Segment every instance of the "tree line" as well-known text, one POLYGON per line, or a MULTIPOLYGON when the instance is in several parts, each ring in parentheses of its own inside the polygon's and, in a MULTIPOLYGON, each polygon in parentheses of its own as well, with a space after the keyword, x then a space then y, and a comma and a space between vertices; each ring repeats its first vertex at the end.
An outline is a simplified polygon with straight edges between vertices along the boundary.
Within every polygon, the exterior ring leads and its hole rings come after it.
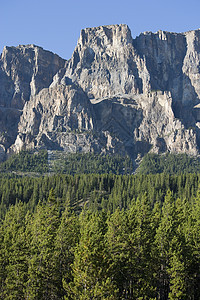
POLYGON ((39 201, 46 201, 48 197, 50 189, 54 189, 56 199, 60 200, 63 208, 68 201, 75 212, 80 212, 85 203, 93 210, 104 210, 112 212, 117 208, 123 209, 127 209, 133 200, 142 197, 144 193, 147 193, 149 200, 153 205, 155 201, 162 202, 166 194, 167 190, 171 190, 175 198, 187 199, 189 201, 196 196, 200 182, 200 174, 188 174, 172 175, 161 173, 163 174, 154 174, 142 175, 144 174, 130 175, 100 174, 77 174, 73 176, 64 174, 49 176, 34 177, 1 175, 0 178, 0 218, 4 217, 7 209, 10 205, 14 205, 17 201, 21 201, 26 204, 27 208, 30 212, 34 211, 39 201))
POLYGON ((71 175, 84 173, 86 174, 90 174, 94 173, 99 174, 109 173, 118 174, 133 174, 133 163, 131 159, 127 156, 123 157, 117 154, 113 155, 102 155, 90 153, 66 153, 62 151, 50 151, 49 155, 47 150, 29 151, 22 151, 9 157, 6 161, 0 163, 0 173, 25 173, 29 172, 39 174, 39 175, 51 173, 52 174, 69 174, 71 175))
POLYGON ((83 174, 81 175, 56 175, 37 178, 25 177, 1 177, 0 182, 1 215, 0 232, 0 299, 133 299, 187 299, 191 300, 200 299, 200 205, 199 174, 184 174, 171 176, 166 174, 146 175, 83 174))
POLYGON ((147 153, 143 158, 136 172, 142 174, 151 174, 162 173, 171 174, 192 173, 199 173, 200 171, 200 161, 199 157, 194 156, 190 156, 184 153, 180 154, 166 153, 168 154, 160 154, 160 155, 153 153, 147 153))
POLYGON ((22 173, 32 172, 40 174, 67 174, 71 175, 80 174, 99 174, 112 173, 118 175, 129 175, 134 173, 141 174, 152 174, 163 173, 167 174, 196 173, 200 173, 200 161, 198 157, 190 156, 186 154, 171 154, 169 153, 160 155, 152 153, 145 155, 138 166, 133 162, 129 156, 111 155, 88 153, 66 153, 62 151, 53 151, 41 150, 39 151, 22 151, 17 154, 14 154, 4 162, 0 164, 0 169, 1 173, 21 172, 22 173))
POLYGON ((137 299, 200 299, 200 293, 200 250, 200 193, 190 201, 186 199, 174 198, 172 192, 168 190, 162 202, 156 200, 153 205, 146 192, 139 198, 133 200, 127 209, 116 208, 112 213, 103 209, 95 211, 84 206, 80 214, 75 214, 68 201, 63 209, 60 199, 56 198, 54 191, 51 189, 47 201, 39 201, 33 213, 27 210, 26 204, 20 201, 10 206, 0 226, 0 299, 7 299, 137 299))

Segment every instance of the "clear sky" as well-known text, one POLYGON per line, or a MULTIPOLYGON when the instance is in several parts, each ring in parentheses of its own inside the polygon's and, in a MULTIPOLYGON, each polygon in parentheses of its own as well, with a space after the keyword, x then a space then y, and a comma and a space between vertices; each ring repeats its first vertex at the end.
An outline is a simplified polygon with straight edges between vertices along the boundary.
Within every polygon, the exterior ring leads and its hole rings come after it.
POLYGON ((82 28, 113 24, 126 24, 130 27, 133 37, 138 36, 141 32, 148 31, 156 32, 159 29, 168 31, 181 32, 200 28, 200 0, 124 0, 54 0, 0 0, 0 54, 5 46, 16 46, 20 44, 35 44, 53 52, 66 59, 69 59, 76 45, 80 32, 82 28))

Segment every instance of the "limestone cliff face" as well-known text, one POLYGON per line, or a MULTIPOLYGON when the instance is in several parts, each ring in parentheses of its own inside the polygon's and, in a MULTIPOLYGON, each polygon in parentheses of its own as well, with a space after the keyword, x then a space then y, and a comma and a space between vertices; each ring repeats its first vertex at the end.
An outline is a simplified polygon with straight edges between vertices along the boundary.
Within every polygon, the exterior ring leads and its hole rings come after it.
POLYGON ((41 90, 51 84, 53 76, 65 65, 65 61, 58 56, 48 51, 46 51, 39 47, 32 45, 27 46, 9 47, 4 47, 3 52, 0 58, 0 144, 4 145, 8 149, 15 141, 18 129, 18 122, 24 106, 26 102, 30 100, 30 97, 34 96, 41 90))
POLYGON ((77 46, 72 56, 71 60, 68 61, 65 75, 60 82, 65 83, 65 76, 70 77, 74 81, 78 83, 88 95, 89 99, 115 96, 117 94, 135 94, 144 92, 149 89, 148 83, 149 81, 149 75, 144 60, 138 56, 134 47, 133 46, 133 41, 130 30, 127 25, 117 25, 113 26, 102 26, 95 28, 89 28, 82 30, 77 46))
POLYGON ((21 149, 36 148, 58 149, 71 152, 88 152, 129 154, 135 160, 150 151, 159 153, 166 152, 184 152, 194 155, 199 154, 200 138, 200 30, 183 33, 172 33, 161 31, 155 33, 145 32, 133 40, 130 30, 127 25, 111 25, 94 28, 87 28, 81 31, 80 37, 71 59, 66 62, 54 54, 35 46, 5 47, 0 59, 0 121, 1 129, 0 147, 1 153, 16 151, 21 149))
POLYGON ((65 61, 58 56, 48 51, 46 51, 39 47, 32 45, 27 46, 9 47, 4 47, 0 62, 0 105, 5 107, 9 107, 23 109, 24 104, 29 100, 30 96, 34 96, 42 89, 49 86, 51 84, 53 76, 65 65, 65 61))
POLYGON ((170 91, 172 96, 172 105, 176 117, 181 119, 184 124, 188 126, 193 126, 195 122, 192 113, 194 106, 199 103, 200 90, 199 85, 199 76, 200 76, 198 68, 200 60, 199 61, 200 50, 199 45, 200 30, 188 32, 181 34, 159 31, 154 34, 150 32, 146 32, 142 34, 134 40, 134 44, 137 49, 138 53, 146 58, 146 62, 147 68, 150 72, 150 84, 152 90, 170 91))
POLYGON ((87 96, 82 90, 82 89, 73 84, 74 85, 57 85, 51 88, 46 88, 39 92, 38 95, 25 104, 18 128, 19 132, 15 144, 10 148, 15 151, 20 149, 41 148, 57 149, 72 152, 83 151, 88 152, 91 145, 95 145, 96 141, 90 133, 94 129, 93 110, 92 105, 87 96))

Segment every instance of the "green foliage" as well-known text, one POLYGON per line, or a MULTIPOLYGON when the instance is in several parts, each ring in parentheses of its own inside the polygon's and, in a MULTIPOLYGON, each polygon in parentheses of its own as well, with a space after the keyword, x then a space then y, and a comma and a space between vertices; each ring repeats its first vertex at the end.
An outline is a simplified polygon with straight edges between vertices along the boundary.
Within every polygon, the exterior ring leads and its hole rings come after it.
POLYGON ((67 201, 65 210, 61 209, 61 202, 51 189, 47 200, 43 203, 39 202, 34 214, 27 213, 27 206, 19 202, 9 208, 3 221, 0 225, 0 299, 107 299, 111 300, 124 299, 178 299, 199 299, 200 293, 199 281, 200 259, 199 253, 200 245, 200 237, 199 233, 200 215, 199 194, 191 201, 182 200, 174 197, 170 190, 166 193, 164 202, 156 202, 152 204, 146 193, 132 202, 126 210, 117 208, 113 213, 103 211, 91 211, 85 207, 79 215, 73 214, 67 201))
POLYGON ((162 209, 161 221, 160 222, 157 231, 156 238, 155 238, 157 247, 158 255, 158 261, 160 277, 160 281, 158 282, 159 290, 159 294, 161 299, 168 295, 169 299, 187 299, 186 294, 186 286, 187 270, 186 265, 188 257, 187 257, 185 237, 183 231, 183 225, 186 221, 186 217, 183 212, 183 203, 178 199, 174 201, 172 194, 169 190, 165 197, 162 209))
POLYGON ((93 173, 100 174, 106 173, 121 174, 132 174, 133 170, 133 164, 131 160, 128 156, 124 157, 117 155, 100 155, 88 153, 84 154, 76 153, 67 153, 60 151, 52 151, 48 154, 47 150, 41 150, 37 152, 27 151, 22 151, 17 154, 14 154, 4 162, 0 164, 0 169, 1 173, 15 172, 17 174, 25 174, 29 172, 40 173, 40 174, 49 173, 53 173, 72 174, 70 175, 79 174, 95 174, 93 173))
POLYGON ((26 292, 29 299, 59 299, 62 295, 62 279, 60 275, 59 269, 59 265, 57 262, 57 255, 55 255, 55 241, 60 222, 58 204, 55 197, 53 190, 50 190, 49 196, 47 201, 44 205, 39 204, 35 213, 33 221, 31 225, 32 226, 30 238, 31 242, 31 255, 29 259, 28 266, 28 277, 27 288, 26 292))
POLYGON ((200 270, 200 174, 193 174, 169 175, 164 173, 153 175, 123 175, 105 174, 59 175, 34 178, 26 177, 0 178, 0 193, 2 216, 0 223, 0 299, 127 299, 168 299, 191 300, 200 298, 199 274, 200 270))
POLYGON ((88 153, 84 154, 76 153, 64 155, 63 152, 57 153, 57 159, 55 153, 53 158, 52 163, 51 171, 57 173, 72 174, 70 175, 86 173, 84 174, 90 174, 94 173, 99 174, 107 173, 120 174, 132 174, 133 170, 133 164, 131 160, 128 156, 124 157, 117 155, 101 155, 88 153))
POLYGON ((28 216, 26 216, 26 207, 20 202, 10 208, 6 215, 5 219, 1 227, 1 237, 0 256, 1 268, 0 266, 1 274, 1 284, 0 291, 1 299, 22 299, 25 293, 26 285, 28 278, 28 243, 26 233, 26 227, 28 219, 28 216))
POLYGON ((48 167, 48 163, 47 159, 48 159, 47 151, 46 150, 42 150, 33 154, 31 151, 22 151, 17 154, 12 155, 9 159, 4 162, 0 164, 0 172, 4 172, 13 171, 18 172, 16 171, 27 172, 33 172, 44 173, 48 172, 49 168, 48 167))
POLYGON ((73 280, 73 272, 72 268, 74 260, 74 253, 76 248, 77 242, 78 244, 80 234, 79 233, 80 230, 79 225, 79 221, 74 212, 71 212, 70 208, 67 203, 66 208, 61 217, 60 225, 58 229, 57 234, 55 241, 55 245, 56 261, 59 266, 59 272, 62 278, 63 288, 64 294, 70 294, 70 290, 69 287, 73 280))
MULTIPOLYGON (((67 174, 71 175, 80 174, 108 174, 112 173, 117 175, 122 174, 126 174, 128 175, 133 173, 133 163, 128 156, 124 157, 117 155, 101 155, 89 153, 84 154, 78 153, 67 153, 60 151, 52 151, 48 154, 47 150, 41 150, 37 152, 21 151, 20 153, 12 155, 8 160, 0 164, 0 169, 1 173, 15 172, 17 174, 24 174, 29 172, 33 172, 42 174, 46 173, 67 174)), ((169 174, 194 173, 200 172, 200 160, 196 157, 191 156, 184 154, 170 154, 160 155, 149 153, 143 159, 136 171, 137 174, 153 174, 162 173, 169 174)))
POLYGON ((171 154, 159 155, 151 153, 144 156, 144 157, 138 169, 137 168, 137 173, 142 174, 147 174, 166 173, 171 174, 192 173, 199 173, 200 171, 200 160, 196 157, 190 156, 186 154, 171 154))
POLYGON ((104 235, 106 231, 106 227, 104 215, 99 213, 93 213, 83 210, 79 218, 80 222, 80 237, 79 242, 75 248, 75 253, 73 265, 72 267, 74 280, 70 285, 69 292, 69 296, 73 299, 107 299, 112 300, 116 299, 116 286, 112 282, 107 271, 109 266, 107 256, 106 245, 104 235))
POLYGON ((5 177, 0 177, 0 217, 3 218, 8 207, 14 204, 19 200, 27 204, 27 208, 33 213, 39 201, 47 201, 50 189, 53 188, 55 193, 56 199, 60 199, 60 211, 65 209, 66 203, 69 203, 75 212, 80 212, 85 202, 91 210, 96 211, 104 209, 113 212, 118 208, 123 209, 129 208, 133 199, 141 198, 145 192, 152 206, 156 202, 162 203, 168 189, 170 189, 175 197, 182 199, 186 198, 189 202, 197 193, 198 187, 200 183, 200 175, 196 174, 166 175, 162 173, 154 175, 124 175, 104 174, 100 175, 96 174, 66 175, 59 175, 31 178, 33 177, 15 177, 11 178, 5 177))

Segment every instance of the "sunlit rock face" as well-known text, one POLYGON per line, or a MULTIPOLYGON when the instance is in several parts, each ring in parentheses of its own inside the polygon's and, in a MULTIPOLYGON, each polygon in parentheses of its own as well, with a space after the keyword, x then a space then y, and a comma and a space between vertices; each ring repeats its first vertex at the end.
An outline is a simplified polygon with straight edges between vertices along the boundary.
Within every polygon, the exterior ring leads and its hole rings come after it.
POLYGON ((21 45, 17 47, 4 47, 0 62, 0 105, 5 107, 9 107, 23 109, 24 104, 30 99, 30 96, 34 96, 41 90, 51 84, 53 76, 65 65, 65 60, 64 60, 55 54, 52 53, 34 45, 29 45, 25 46, 21 45))
POLYGON ((83 89, 88 94, 89 98, 99 98, 115 96, 117 94, 139 94, 149 89, 149 75, 143 59, 138 55, 136 50, 133 45, 133 41, 130 30, 127 25, 116 25, 114 26, 103 26, 96 28, 88 28, 82 31, 76 48, 71 59, 68 63, 66 71, 67 76, 70 76, 73 80, 78 82, 83 89))
POLYGON ((18 132, 18 125, 20 117, 25 104, 41 90, 51 84, 54 75, 65 65, 65 61, 58 56, 52 53, 34 45, 21 46, 21 45, 17 47, 4 47, 3 52, 0 58, 0 143, 7 149, 14 143, 18 132))
POLYGON ((1 148, 0 159, 7 153, 23 149, 38 148, 57 149, 70 152, 118 153, 122 155, 129 154, 134 160, 150 151, 158 153, 171 152, 178 153, 182 152, 194 155, 199 154, 200 118, 200 73, 199 69, 200 57, 200 30, 183 33, 174 33, 159 31, 155 33, 145 32, 133 40, 130 30, 127 25, 121 24, 82 29, 76 48, 70 60, 66 61, 55 54, 33 45, 13 47, 5 47, 1 56, 0 63, 0 144, 1 148))

